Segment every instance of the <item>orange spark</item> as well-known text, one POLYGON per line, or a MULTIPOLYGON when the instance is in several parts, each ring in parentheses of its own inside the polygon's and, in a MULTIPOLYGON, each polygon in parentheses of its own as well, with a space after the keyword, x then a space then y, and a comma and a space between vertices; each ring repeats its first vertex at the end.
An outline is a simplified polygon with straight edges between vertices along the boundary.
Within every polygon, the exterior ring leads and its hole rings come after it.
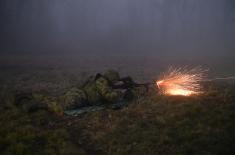
POLYGON ((192 69, 188 69, 186 67, 182 68, 171 68, 165 73, 161 76, 161 80, 157 80, 156 84, 162 94, 169 95, 174 95, 189 96, 201 93, 203 92, 202 89, 201 83, 203 80, 205 76, 205 71, 207 71, 200 68, 202 67, 196 67, 192 69))

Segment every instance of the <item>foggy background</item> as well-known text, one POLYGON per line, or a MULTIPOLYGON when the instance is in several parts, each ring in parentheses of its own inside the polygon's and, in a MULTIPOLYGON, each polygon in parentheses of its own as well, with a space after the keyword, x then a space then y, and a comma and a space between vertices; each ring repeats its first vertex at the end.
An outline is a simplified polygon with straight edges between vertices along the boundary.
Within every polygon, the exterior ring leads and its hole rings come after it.
POLYGON ((93 67, 102 68, 108 68, 112 67, 128 72, 127 69, 131 70, 140 68, 141 72, 151 72, 157 69, 165 68, 170 65, 203 65, 212 67, 212 70, 226 70, 228 74, 234 70, 235 64, 235 0, 117 0, 0 0, 0 53, 2 66, 33 66, 31 65, 41 66, 46 65, 57 66, 61 64, 69 66, 73 65, 76 68, 80 68, 87 70, 93 67))

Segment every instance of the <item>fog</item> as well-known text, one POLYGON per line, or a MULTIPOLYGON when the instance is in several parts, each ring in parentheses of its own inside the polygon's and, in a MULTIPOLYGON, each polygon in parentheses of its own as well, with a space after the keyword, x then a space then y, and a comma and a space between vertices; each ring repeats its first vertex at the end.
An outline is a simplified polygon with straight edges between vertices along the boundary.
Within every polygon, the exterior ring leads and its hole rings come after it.
POLYGON ((76 57, 90 57, 99 56, 105 59, 119 58, 125 62, 125 58, 142 58, 153 61, 163 62, 167 65, 174 65, 173 61, 177 62, 197 64, 206 64, 211 63, 228 64, 229 67, 234 66, 235 50, 235 2, 231 0, 134 0, 0 0, 0 15, 1 19, 0 30, 0 49, 1 55, 16 56, 29 56, 38 58, 38 56, 49 56, 76 57))

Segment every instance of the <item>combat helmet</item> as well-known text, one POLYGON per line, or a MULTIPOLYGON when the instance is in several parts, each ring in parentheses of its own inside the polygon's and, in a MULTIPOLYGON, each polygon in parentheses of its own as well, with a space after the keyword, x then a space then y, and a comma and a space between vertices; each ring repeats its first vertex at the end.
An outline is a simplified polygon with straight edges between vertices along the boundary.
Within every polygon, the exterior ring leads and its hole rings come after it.
POLYGON ((110 82, 114 82, 119 80, 120 78, 119 73, 117 71, 113 70, 109 70, 104 73, 104 77, 107 78, 110 82))

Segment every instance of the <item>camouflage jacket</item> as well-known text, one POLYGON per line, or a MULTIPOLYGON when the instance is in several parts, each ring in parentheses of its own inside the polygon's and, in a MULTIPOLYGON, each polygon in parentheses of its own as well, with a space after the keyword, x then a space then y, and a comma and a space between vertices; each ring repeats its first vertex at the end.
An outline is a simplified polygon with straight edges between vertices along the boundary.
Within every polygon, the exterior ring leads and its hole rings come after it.
POLYGON ((83 88, 83 89, 87 96, 87 100, 90 104, 95 105, 93 104, 98 104, 101 102, 108 103, 112 103, 116 102, 120 97, 121 99, 121 92, 118 91, 112 88, 112 84, 104 77, 102 76, 100 76, 97 78, 92 79, 85 84, 83 88))

